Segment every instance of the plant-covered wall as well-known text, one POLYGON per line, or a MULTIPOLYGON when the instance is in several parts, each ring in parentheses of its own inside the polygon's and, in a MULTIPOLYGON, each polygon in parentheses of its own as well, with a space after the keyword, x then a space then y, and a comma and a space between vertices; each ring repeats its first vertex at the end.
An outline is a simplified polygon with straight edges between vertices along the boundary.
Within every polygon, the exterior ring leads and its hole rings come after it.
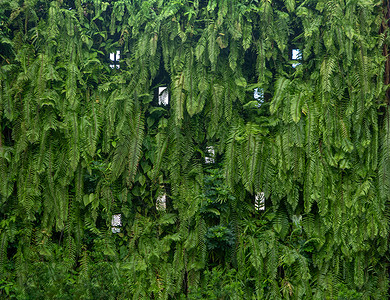
POLYGON ((390 175, 390 120, 386 90, 389 82, 387 2, 363 0, 298 0, 160 0, 72 1, 5 0, 0 2, 0 297, 23 299, 386 299, 388 292, 388 254, 390 175))

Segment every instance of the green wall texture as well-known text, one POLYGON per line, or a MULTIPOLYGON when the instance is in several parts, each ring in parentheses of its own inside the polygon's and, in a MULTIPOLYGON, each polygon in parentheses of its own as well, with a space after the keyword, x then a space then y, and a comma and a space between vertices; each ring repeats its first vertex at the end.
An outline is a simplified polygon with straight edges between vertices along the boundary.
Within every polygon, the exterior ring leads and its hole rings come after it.
POLYGON ((387 299, 389 276, 390 121, 387 88, 390 81, 390 64, 387 60, 389 3, 385 1, 344 0, 158 0, 74 1, 2 0, 0 4, 0 298, 43 299, 387 299), (169 105, 159 104, 164 86, 168 95, 169 105), (120 215, 122 224, 111 224, 114 215, 120 215), (260 210, 255 199, 265 198, 260 210))

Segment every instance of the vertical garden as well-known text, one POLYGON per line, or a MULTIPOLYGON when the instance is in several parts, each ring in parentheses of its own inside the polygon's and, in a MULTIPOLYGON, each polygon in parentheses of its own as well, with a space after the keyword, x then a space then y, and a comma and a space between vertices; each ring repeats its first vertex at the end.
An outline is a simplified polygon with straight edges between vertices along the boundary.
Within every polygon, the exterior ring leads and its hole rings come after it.
POLYGON ((39 299, 387 299, 389 287, 390 123, 388 86, 390 82, 388 2, 364 0, 157 0, 75 1, 3 0, 0 4, 0 299, 39 299))

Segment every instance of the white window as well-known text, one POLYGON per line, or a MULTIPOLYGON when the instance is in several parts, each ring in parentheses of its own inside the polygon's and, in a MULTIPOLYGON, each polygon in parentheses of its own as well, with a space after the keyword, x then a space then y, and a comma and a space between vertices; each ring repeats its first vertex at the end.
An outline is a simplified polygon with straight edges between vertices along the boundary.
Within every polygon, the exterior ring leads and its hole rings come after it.
POLYGON ((215 161, 215 151, 213 146, 207 146, 206 148, 205 159, 205 163, 209 164, 210 163, 214 163, 215 161))
POLYGON ((264 210, 265 210, 265 196, 264 192, 261 192, 255 195, 255 208, 257 211, 264 210))
POLYGON ((112 228, 111 229, 113 233, 118 233, 120 232, 120 228, 122 225, 121 218, 121 214, 114 214, 116 215, 112 215, 111 224, 112 228))
MULTIPOLYGON (((302 60, 302 51, 299 49, 292 49, 292 54, 291 56, 293 61, 297 61, 302 60)), ((301 64, 298 62, 294 62, 292 65, 293 69, 294 68, 299 65, 301 64)))
POLYGON ((166 209, 166 194, 163 194, 157 197, 156 205, 156 209, 160 211, 165 211, 166 209))
POLYGON ((258 101, 257 107, 260 107, 264 102, 264 89, 262 88, 255 88, 254 91, 254 99, 258 101))
POLYGON ((110 53, 110 58, 111 62, 110 66, 113 70, 114 68, 119 69, 120 67, 119 61, 120 59, 120 50, 115 51, 117 52, 110 53))
POLYGON ((169 101, 169 99, 168 88, 164 86, 158 88, 158 104, 160 105, 164 105, 164 106, 168 105, 169 101))

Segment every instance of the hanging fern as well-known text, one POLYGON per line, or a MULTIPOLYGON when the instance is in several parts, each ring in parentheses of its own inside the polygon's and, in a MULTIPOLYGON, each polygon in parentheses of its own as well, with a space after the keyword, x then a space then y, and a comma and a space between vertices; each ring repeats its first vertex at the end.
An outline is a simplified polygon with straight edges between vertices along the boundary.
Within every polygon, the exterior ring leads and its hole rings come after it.
POLYGON ((389 9, 386 3, 367 1, 215 1, 154 1, 23 1, 5 0, 0 6, 0 296, 22 298, 121 298, 345 299, 385 299, 388 292, 388 267, 390 125, 388 109, 387 38, 389 9), (167 86, 169 104, 160 106, 155 89, 167 86), (257 210, 255 195, 264 195, 265 210, 257 210), (112 217, 121 214, 121 226, 112 225, 112 217), (293 56, 292 49, 299 49, 302 57, 297 61, 293 56), (155 206, 162 192, 166 206, 155 206))

